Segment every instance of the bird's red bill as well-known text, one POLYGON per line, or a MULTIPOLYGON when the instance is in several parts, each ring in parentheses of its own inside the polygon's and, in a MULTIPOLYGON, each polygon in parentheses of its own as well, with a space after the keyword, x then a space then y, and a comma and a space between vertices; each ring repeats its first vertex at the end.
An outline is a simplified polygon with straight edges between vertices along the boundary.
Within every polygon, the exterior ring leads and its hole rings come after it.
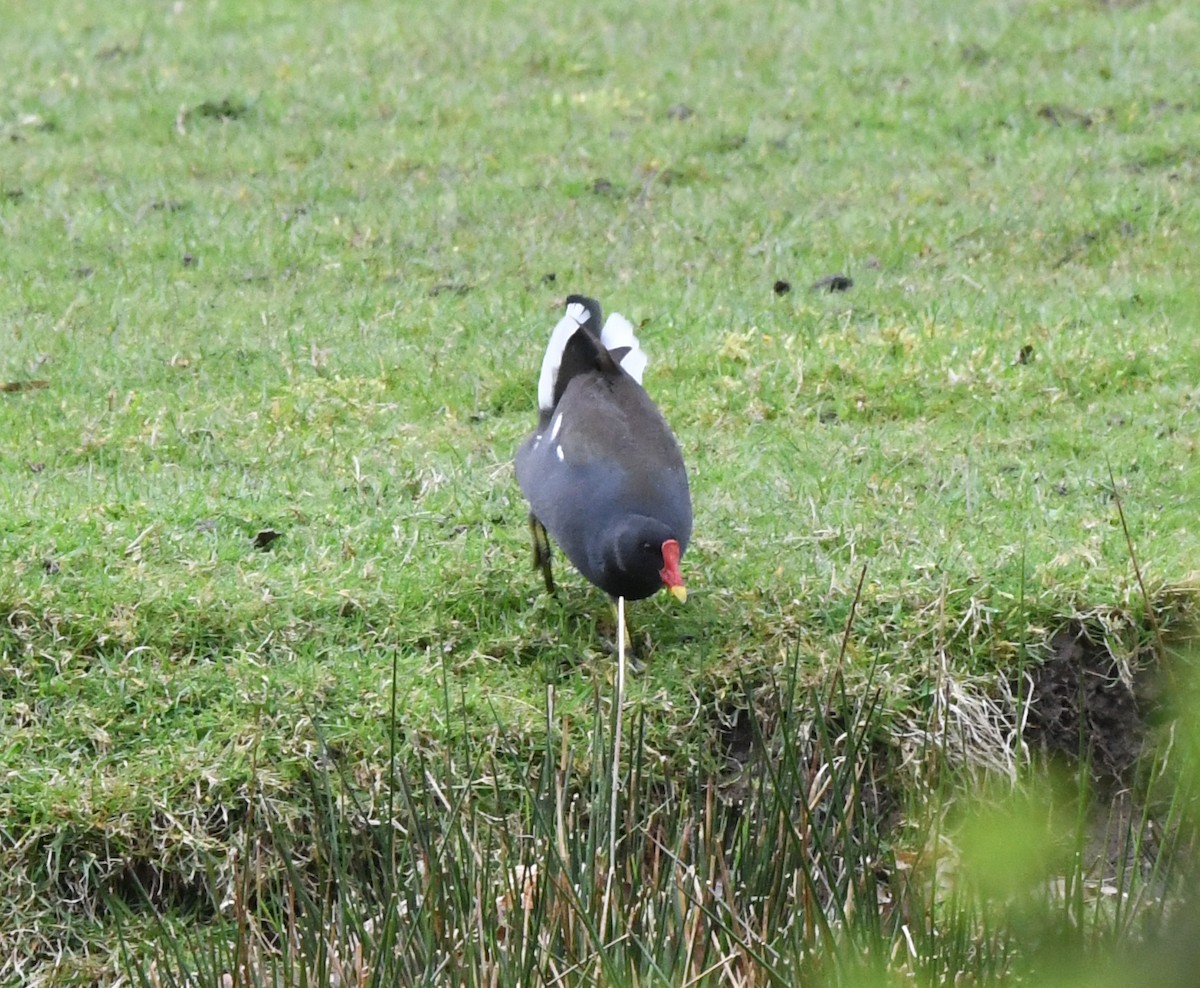
POLYGON ((673 595, 682 602, 686 601, 687 592, 682 579, 679 567, 680 557, 680 547, 678 542, 672 538, 663 543, 662 550, 664 565, 659 574, 664 584, 673 595))

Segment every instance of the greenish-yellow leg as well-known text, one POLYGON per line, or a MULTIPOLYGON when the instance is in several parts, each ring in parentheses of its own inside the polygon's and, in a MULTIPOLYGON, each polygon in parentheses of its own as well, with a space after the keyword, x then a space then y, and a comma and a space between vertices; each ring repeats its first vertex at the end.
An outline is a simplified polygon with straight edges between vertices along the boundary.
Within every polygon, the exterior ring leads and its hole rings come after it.
POLYGON ((545 528, 535 516, 530 512, 529 520, 533 546, 533 564, 535 569, 540 568, 543 576, 547 592, 553 595, 555 588, 552 574, 551 553, 550 542, 545 528))

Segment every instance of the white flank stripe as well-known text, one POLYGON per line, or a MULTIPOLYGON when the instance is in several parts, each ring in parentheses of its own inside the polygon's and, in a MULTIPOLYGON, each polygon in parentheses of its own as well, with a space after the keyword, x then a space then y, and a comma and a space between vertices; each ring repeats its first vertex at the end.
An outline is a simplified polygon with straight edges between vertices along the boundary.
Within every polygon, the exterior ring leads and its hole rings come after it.
POLYGON ((572 336, 590 318, 587 309, 579 303, 573 303, 567 307, 566 313, 555 326, 544 356, 539 379, 538 400, 539 409, 544 411, 552 408, 555 384, 565 347, 572 336))
POLYGON ((561 411, 554 419, 549 439, 554 440, 557 436, 561 428, 563 417, 561 411))
POLYGON ((606 321, 601 334, 601 342, 607 349, 613 350, 628 346, 629 351, 621 361, 621 367, 640 384, 648 360, 638 341, 631 323, 619 313, 611 313, 606 321))
POLYGON ((563 463, 565 456, 563 448, 560 443, 556 448, 556 455, 559 461, 563 463))

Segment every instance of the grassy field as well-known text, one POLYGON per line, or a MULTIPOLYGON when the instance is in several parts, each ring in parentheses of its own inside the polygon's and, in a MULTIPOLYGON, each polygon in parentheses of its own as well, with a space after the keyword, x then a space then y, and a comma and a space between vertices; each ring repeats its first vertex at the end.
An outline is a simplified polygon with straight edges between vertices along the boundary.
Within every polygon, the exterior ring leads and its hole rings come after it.
MULTIPOLYGON (((19 983, 105 983, 117 967, 113 898, 137 905, 139 882, 164 915, 220 900, 261 805, 302 832, 314 817, 313 780, 336 762, 340 784, 378 807, 388 797, 392 748, 407 772, 465 749, 489 754, 482 799, 499 813, 564 736, 582 753, 611 691, 610 619, 605 598, 559 562, 560 597, 547 598, 529 565, 525 511, 510 465, 515 445, 532 425, 540 354, 566 294, 585 291, 634 320, 651 361, 645 381, 677 432, 691 471, 697 534, 682 567, 691 597, 684 608, 665 595, 630 609, 647 668, 627 684, 627 708, 644 727, 638 749, 662 781, 728 779, 757 694, 795 664, 795 698, 826 690, 839 668, 851 695, 877 697, 869 723, 879 745, 903 754, 954 684, 951 718, 997 707, 1075 619, 1121 661, 1138 665, 1162 636, 1175 642, 1195 613, 1200 501, 1200 301, 1194 259, 1200 231, 1200 12, 1176 2, 877 0, 849 3, 476 4, 85 3, 14 0, 0 36, 0 915, 0 978, 19 983), (854 279, 846 293, 811 287, 838 272, 854 279)), ((983 717, 969 761, 1009 765, 1021 745, 983 717)), ((580 753, 567 774, 589 786, 591 761, 580 753)))

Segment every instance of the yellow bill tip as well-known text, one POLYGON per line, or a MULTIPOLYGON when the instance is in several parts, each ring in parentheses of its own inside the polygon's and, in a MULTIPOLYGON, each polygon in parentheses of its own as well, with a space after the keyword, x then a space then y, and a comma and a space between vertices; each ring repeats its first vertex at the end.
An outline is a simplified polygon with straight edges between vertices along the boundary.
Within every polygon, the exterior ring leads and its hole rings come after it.
POLYGON ((688 596, 686 587, 681 584, 668 586, 669 593, 677 599, 681 604, 686 602, 688 596))

